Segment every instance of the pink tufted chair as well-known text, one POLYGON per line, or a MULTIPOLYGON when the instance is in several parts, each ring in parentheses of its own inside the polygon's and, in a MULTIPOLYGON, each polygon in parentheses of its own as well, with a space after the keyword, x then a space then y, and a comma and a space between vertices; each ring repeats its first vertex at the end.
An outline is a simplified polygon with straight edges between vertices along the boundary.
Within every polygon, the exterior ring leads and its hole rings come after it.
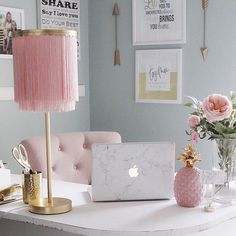
MULTIPOLYGON (((52 135, 51 141, 52 149, 52 171, 53 179, 62 180, 71 182, 75 182, 85 184, 91 184, 91 158, 92 160, 91 145, 94 143, 121 143, 121 137, 119 133, 113 132, 77 132, 75 133, 66 133, 62 134, 52 135)), ((21 142, 25 147, 27 151, 30 165, 31 165, 33 170, 42 171, 44 178, 46 175, 46 169, 45 146, 45 138, 41 137, 37 137, 24 140, 21 142)))

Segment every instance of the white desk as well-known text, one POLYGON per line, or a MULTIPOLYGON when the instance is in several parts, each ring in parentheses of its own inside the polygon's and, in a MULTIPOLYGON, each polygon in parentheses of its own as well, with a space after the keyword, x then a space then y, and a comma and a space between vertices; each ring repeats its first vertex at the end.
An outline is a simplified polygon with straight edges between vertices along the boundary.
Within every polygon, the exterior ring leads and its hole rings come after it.
MULTIPOLYGON (((34 224, 80 235, 99 236, 113 235, 138 236, 189 235, 192 233, 201 231, 207 229, 233 217, 236 215, 236 206, 218 209, 215 213, 207 213, 203 212, 202 207, 196 208, 182 208, 177 206, 174 200, 164 201, 119 202, 111 203, 92 203, 88 192, 89 186, 84 185, 57 181, 53 183, 53 189, 54 196, 66 197, 72 199, 73 203, 73 210, 67 214, 49 216, 37 215, 28 212, 27 206, 21 202, 17 202, 0 206, 0 218, 34 224)), ((208 235, 220 235, 216 232, 227 229, 227 235, 236 235, 236 226, 235 221, 230 221, 208 230, 193 235, 199 236, 208 235)), ((13 182, 20 182, 19 176, 13 176, 13 182)))

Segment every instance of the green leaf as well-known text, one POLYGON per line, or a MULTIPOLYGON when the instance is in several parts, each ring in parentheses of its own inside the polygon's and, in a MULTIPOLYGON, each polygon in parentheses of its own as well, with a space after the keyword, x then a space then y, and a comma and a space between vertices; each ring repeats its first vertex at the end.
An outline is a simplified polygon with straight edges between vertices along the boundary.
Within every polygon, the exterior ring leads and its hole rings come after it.
POLYGON ((189 137, 191 134, 191 132, 188 132, 186 129, 185 132, 189 137))
POLYGON ((224 138, 235 139, 236 139, 236 133, 233 133, 229 134, 223 134, 224 138))
POLYGON ((202 127, 205 123, 206 125, 206 119, 204 118, 200 120, 200 124, 202 127))
POLYGON ((235 100, 236 96, 235 92, 233 91, 230 92, 230 97, 231 101, 235 100))
POLYGON ((212 133, 218 135, 219 133, 219 132, 215 130, 216 129, 212 127, 208 127, 207 130, 212 133))
POLYGON ((194 103, 194 104, 198 104, 198 100, 196 98, 191 96, 187 96, 187 98, 191 99, 194 103))
POLYGON ((211 136, 207 139, 209 140, 213 140, 216 139, 212 136, 211 136))
POLYGON ((191 115, 201 116, 200 115, 200 113, 196 111, 194 112, 192 112, 191 115))
POLYGON ((193 107, 193 103, 188 103, 184 104, 184 106, 189 107, 193 107))
POLYGON ((231 134, 235 133, 235 130, 231 128, 229 128, 220 123, 217 123, 215 126, 215 130, 220 134, 231 134))
POLYGON ((195 104, 191 103, 188 103, 184 104, 184 106, 192 108, 197 109, 197 106, 195 104))

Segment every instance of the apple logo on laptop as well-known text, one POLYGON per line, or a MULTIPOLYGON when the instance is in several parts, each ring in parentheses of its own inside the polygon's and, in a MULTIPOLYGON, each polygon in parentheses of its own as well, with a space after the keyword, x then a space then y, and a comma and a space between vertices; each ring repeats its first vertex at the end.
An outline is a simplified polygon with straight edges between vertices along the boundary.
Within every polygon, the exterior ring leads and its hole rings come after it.
POLYGON ((133 167, 129 169, 129 175, 131 178, 135 178, 139 175, 138 171, 138 168, 135 164, 133 167))

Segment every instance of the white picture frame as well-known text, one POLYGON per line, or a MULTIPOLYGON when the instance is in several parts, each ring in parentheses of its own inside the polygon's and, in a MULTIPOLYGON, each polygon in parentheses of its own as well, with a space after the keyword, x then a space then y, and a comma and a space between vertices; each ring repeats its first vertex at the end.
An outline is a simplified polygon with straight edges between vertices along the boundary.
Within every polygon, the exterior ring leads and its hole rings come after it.
POLYGON ((26 28, 25 27, 24 10, 22 9, 6 7, 0 6, 0 59, 12 59, 12 43, 13 31, 26 28))
POLYGON ((135 85, 135 101, 138 103, 157 103, 182 104, 182 49, 157 49, 155 50, 136 50, 135 61, 136 66, 135 85))
POLYGON ((0 87, 0 101, 10 101, 14 100, 14 87, 0 87))
POLYGON ((186 0, 132 0, 133 27, 133 45, 155 45, 182 44, 186 43, 186 0))
POLYGON ((53 2, 42 0, 37 0, 38 18, 38 28, 43 29, 64 29, 73 30, 77 31, 78 39, 77 41, 78 45, 78 60, 82 59, 81 58, 80 43, 80 0, 55 1, 55 5, 53 2))

